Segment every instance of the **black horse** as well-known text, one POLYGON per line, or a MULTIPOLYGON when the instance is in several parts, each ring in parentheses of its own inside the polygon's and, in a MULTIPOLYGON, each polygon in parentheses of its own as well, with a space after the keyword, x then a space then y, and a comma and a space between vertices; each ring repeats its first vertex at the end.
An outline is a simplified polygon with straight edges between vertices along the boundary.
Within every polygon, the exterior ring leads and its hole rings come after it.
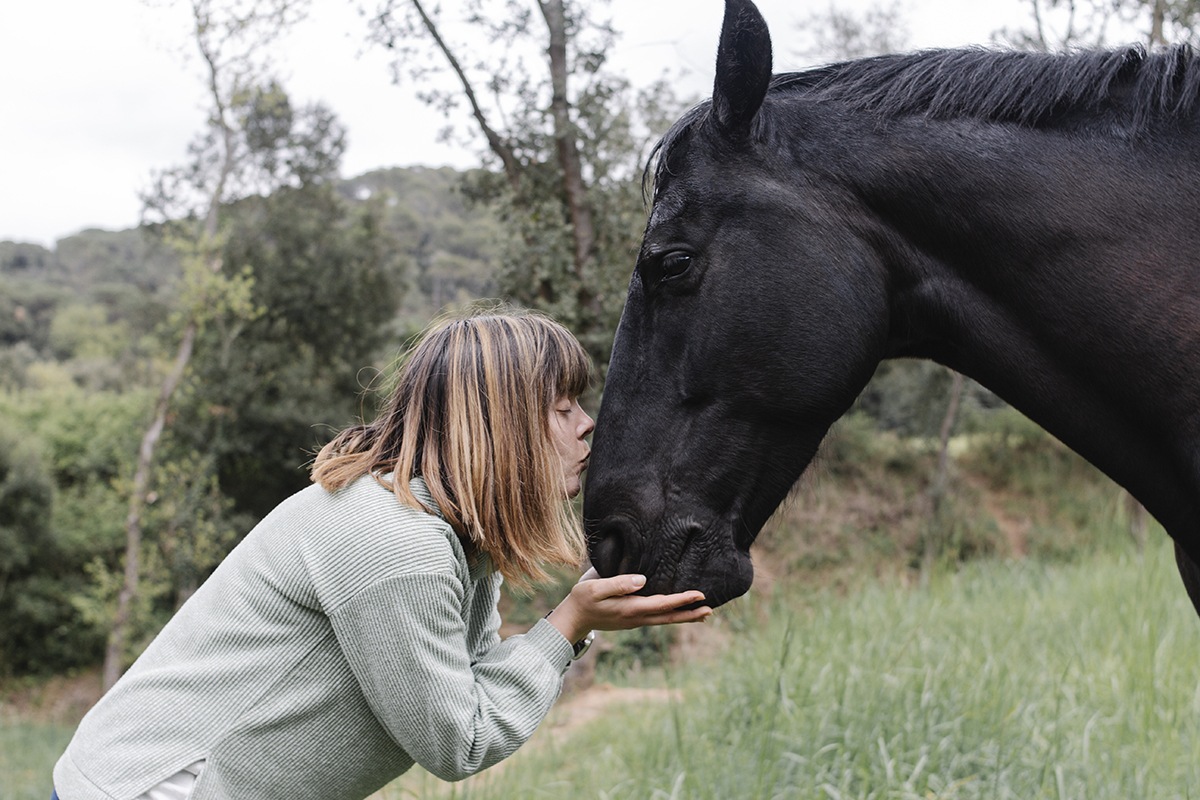
POLYGON ((831 424, 847 410, 883 358, 918 357, 938 361, 986 385, 1081 454, 1139 499, 1173 537, 1184 584, 1200 610, 1200 341, 1200 61, 1184 48, 1149 54, 1140 49, 1060 55, 963 49, 878 57, 772 77, 769 34, 765 22, 749 0, 727 0, 713 96, 680 119, 657 146, 652 209, 616 338, 594 442, 584 510, 592 560, 603 575, 638 570, 650 577, 645 592, 701 589, 714 606, 739 596, 752 584, 749 545, 812 459, 831 424))

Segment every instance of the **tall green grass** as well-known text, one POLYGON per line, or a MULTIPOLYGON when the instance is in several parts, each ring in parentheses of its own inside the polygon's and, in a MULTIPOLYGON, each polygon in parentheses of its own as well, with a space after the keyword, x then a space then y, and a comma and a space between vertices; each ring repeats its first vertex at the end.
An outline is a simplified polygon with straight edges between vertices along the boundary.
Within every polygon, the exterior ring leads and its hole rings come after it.
MULTIPOLYGON (((442 796, 481 798, 812 798, 816 800, 930 798, 1141 800, 1200 797, 1200 624, 1186 598, 1165 542, 1143 556, 1110 554, 1070 564, 980 563, 934 581, 924 590, 884 585, 843 596, 749 598, 721 622, 737 630, 728 651, 715 661, 683 665, 667 675, 682 698, 659 705, 620 709, 560 742, 541 734, 502 768, 441 791, 442 796)), ((433 789, 398 783, 385 797, 425 795, 433 789)))

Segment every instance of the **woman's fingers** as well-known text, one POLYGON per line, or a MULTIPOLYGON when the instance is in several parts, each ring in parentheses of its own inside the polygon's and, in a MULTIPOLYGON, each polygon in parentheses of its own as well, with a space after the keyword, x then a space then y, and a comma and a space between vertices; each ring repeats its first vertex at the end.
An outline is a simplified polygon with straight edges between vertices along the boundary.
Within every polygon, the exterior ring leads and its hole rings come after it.
POLYGON ((633 628, 648 625, 659 625, 702 620, 713 613, 710 607, 684 608, 704 601, 704 595, 697 590, 669 595, 639 596, 625 596, 613 597, 605 602, 611 626, 619 628, 633 628))
POLYGON ((700 622, 711 616, 713 612, 710 607, 704 606, 698 608, 674 610, 666 612, 655 613, 640 617, 636 617, 629 620, 633 627, 651 626, 700 622))
POLYGON ((702 602, 706 598, 700 591, 689 591, 668 595, 655 595, 647 597, 626 597, 621 600, 625 616, 643 619, 655 619, 675 613, 688 614, 699 609, 683 609, 682 607, 702 602))
POLYGON ((697 608, 674 611, 651 618, 644 624, 651 625, 680 624, 684 623, 701 622, 705 620, 713 614, 713 610, 707 606, 697 608))
MULTIPOLYGON (((645 576, 634 574, 617 575, 610 578, 588 578, 591 570, 580 579, 579 584, 587 583, 586 589, 592 592, 595 599, 599 600, 630 595, 642 588, 646 582, 645 576)), ((637 598, 667 608, 671 608, 705 600, 704 594, 698 591, 693 590, 678 593, 653 595, 637 598)))
POLYGON ((628 595, 642 588, 646 582, 646 576, 631 574, 613 576, 609 578, 596 578, 585 582, 581 581, 584 589, 593 593, 593 597, 597 600, 601 600, 628 595))

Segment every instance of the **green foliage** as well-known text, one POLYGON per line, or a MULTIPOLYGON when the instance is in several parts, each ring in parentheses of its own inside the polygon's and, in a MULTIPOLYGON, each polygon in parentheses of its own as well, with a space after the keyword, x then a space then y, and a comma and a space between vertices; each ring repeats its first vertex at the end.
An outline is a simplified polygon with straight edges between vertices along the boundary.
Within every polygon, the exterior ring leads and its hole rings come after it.
MULTIPOLYGON (((158 579, 163 587, 161 596, 170 600, 170 611, 181 605, 219 563, 245 532, 245 526, 232 522, 233 501, 221 493, 211 457, 190 454, 159 465, 146 519, 147 527, 154 532, 152 557, 161 565, 157 570, 149 559, 143 559, 143 569, 150 580, 158 579)), ((146 632, 153 636, 156 627, 146 632)))
POLYGON ((59 262, 54 252, 36 244, 4 241, 0 245, 0 275, 21 276, 45 276, 57 268, 59 262))
POLYGON ((849 583, 863 573, 914 575, 931 570, 953 572, 973 561, 998 557, 1078 560, 1100 550, 1122 551, 1132 546, 1123 505, 1124 494, 1113 482, 1015 410, 1008 407, 977 413, 967 432, 950 439, 944 489, 934 500, 939 440, 878 430, 876 420, 861 411, 852 411, 834 426, 812 466, 774 517, 768 522, 758 540, 770 571, 820 585, 849 583))
POLYGON ((637 94, 627 81, 604 71, 603 50, 586 59, 590 70, 586 90, 573 100, 572 113, 584 174, 588 176, 587 201, 591 211, 593 244, 589 259, 581 265, 576 258, 573 221, 563 193, 561 168, 554 155, 554 138, 546 134, 545 110, 527 111, 535 117, 525 121, 517 149, 527 154, 518 187, 498 173, 470 173, 464 190, 470 198, 491 208, 503 226, 501 262, 496 276, 501 295, 519 304, 547 311, 573 331, 591 355, 603 376, 646 217, 642 194, 642 164, 647 142, 686 106, 665 80, 637 94))
POLYGON ((472 174, 465 188, 468 196, 492 209, 501 223, 503 249, 496 279, 503 300, 549 312, 577 335, 603 373, 645 217, 641 194, 641 175, 648 144, 684 106, 665 79, 641 94, 634 92, 628 80, 607 70, 607 58, 616 38, 613 28, 597 14, 595 4, 571 1, 540 4, 541 17, 517 3, 478 3, 463 9, 457 21, 448 7, 388 3, 372 21, 373 39, 396 57, 395 71, 422 83, 417 96, 447 113, 461 105, 471 105, 474 133, 487 143, 486 169, 472 174), (452 91, 428 80, 430 74, 453 62, 455 78, 452 91), (469 46, 450 35, 458 21, 489 45, 469 46))
MULTIPOLYGON (((121 576, 129 474, 171 341, 167 310, 191 297, 207 297, 208 315, 194 371, 176 408, 175 429, 163 438, 145 521, 141 577, 150 590, 136 610, 131 655, 249 527, 279 499, 307 483, 305 463, 333 430, 370 411, 356 400, 373 367, 437 310, 421 289, 438 281, 455 302, 470 299, 492 280, 495 221, 487 211, 468 208, 454 170, 386 170, 340 184, 319 181, 227 208, 221 256, 232 277, 213 292, 202 257, 189 260, 201 291, 184 290, 185 257, 163 246, 172 230, 83 233, 60 242, 58 250, 0 243, 0 427, 21 432, 22 448, 8 448, 9 461, 25 473, 44 474, 53 488, 42 529, 26 520, 5 529, 38 543, 32 559, 7 575, 0 624, 8 638, 0 659, 0 674, 56 672, 97 661, 112 614, 113 590, 121 576), (399 290, 414 262, 409 253, 428 255, 426 282, 413 281, 408 305, 398 308, 399 290), (440 266, 456 259, 459 276, 439 275, 440 266)), ((3 549, 15 560, 21 550, 9 543, 3 549)))
POLYGON ((48 344, 55 358, 61 361, 77 358, 101 359, 114 360, 129 347, 131 336, 128 324, 121 320, 110 322, 105 308, 97 304, 72 304, 59 309, 51 322, 48 344))
POLYGON ((0 417, 14 420, 44 443, 55 484, 61 489, 69 489, 94 483, 108 483, 121 476, 129 450, 137 445, 136 422, 149 406, 148 392, 89 392, 73 389, 59 394, 28 392, 0 396, 0 417))
POLYGON ((153 335, 166 317, 167 302, 177 287, 179 267, 175 258, 164 258, 138 230, 117 232, 89 231, 59 241, 56 251, 26 252, 31 247, 0 242, 0 389, 14 390, 72 383, 93 390, 113 390, 142 381, 145 352, 153 347, 153 335))
POLYGON ((18 432, 0 420, 0 604, 6 599, 6 589, 12 577, 25 569, 33 558, 40 545, 48 538, 52 507, 53 483, 33 442, 20 436, 18 432))
POLYGON ((880 467, 900 477, 916 477, 927 471, 929 464, 927 440, 902 437, 892 432, 879 430, 879 423, 865 412, 853 410, 836 422, 822 445, 819 456, 820 467, 825 474, 841 477, 863 477, 870 470, 880 467))
POLYGON ((177 245, 183 259, 183 275, 181 296, 174 322, 181 328, 192 322, 202 327, 212 324, 228 326, 253 319, 262 312, 261 307, 256 306, 253 299, 254 276, 250 267, 228 272, 212 268, 212 251, 220 247, 219 242, 190 242, 181 240, 177 245))
POLYGON ((242 134, 247 152, 254 166, 255 181, 271 190, 281 187, 295 188, 329 181, 337 175, 345 148, 345 130, 329 108, 321 104, 312 104, 298 110, 294 108, 285 90, 277 81, 272 80, 244 90, 234 97, 234 111, 238 118, 237 128, 242 134))
POLYGON ((50 325, 59 305, 68 301, 70 293, 66 289, 41 280, 26 278, 10 278, 0 274, 0 347, 8 348, 20 344, 25 344, 35 352, 43 351, 48 346, 50 325))
POLYGON ((0 396, 0 438, 0 462, 5 463, 6 484, 19 488, 10 498, 21 498, 20 506, 0 511, 0 520, 6 520, 11 510, 15 524, 3 534, 0 546, 9 557, 0 580, 0 628, 6 632, 0 647, 0 675, 57 672, 94 662, 101 651, 104 630, 78 614, 74 600, 87 591, 86 566, 98 559, 114 564, 121 542, 125 499, 117 487, 129 454, 136 445, 137 427, 146 408, 146 397, 136 393, 86 392, 72 387, 58 393, 28 391, 0 396))
POLYGON ((135 289, 141 302, 168 297, 173 293, 179 274, 178 260, 173 252, 139 229, 119 231, 90 230, 59 240, 54 250, 56 269, 45 274, 46 278, 66 286, 86 297, 97 298, 110 292, 135 289))
POLYGON ((262 516, 283 498, 307 484, 305 465, 330 432, 355 420, 361 372, 380 358, 388 323, 396 312, 398 270, 390 240, 382 229, 378 206, 367 204, 351 210, 328 184, 313 184, 300 189, 283 189, 267 198, 251 198, 239 204, 230 216, 221 260, 254 276, 245 300, 259 310, 252 318, 233 312, 212 320, 200 337, 172 435, 183 451, 201 453, 211 458, 224 495, 252 520, 262 516))
POLYGON ((463 306, 478 298, 495 296, 498 292, 495 275, 501 251, 502 228, 491 210, 470 200, 461 189, 471 176, 449 168, 412 167, 377 170, 342 182, 338 190, 347 201, 376 204, 384 232, 394 243, 396 263, 405 287, 397 322, 401 331, 419 331, 429 319, 450 306, 463 306))
MULTIPOLYGON (((130 611, 123 663, 131 663, 238 540, 243 531, 228 520, 233 502, 221 495, 210 460, 193 454, 166 460, 158 464, 143 518, 143 537, 139 553, 139 589, 130 611)), ((109 546, 82 566, 83 578, 68 599, 76 617, 102 643, 115 617, 118 595, 124 583, 123 534, 119 524, 126 509, 129 488, 120 481, 110 491, 91 491, 96 516, 118 523, 109 536, 109 546)))
MULTIPOLYGON (((947 368, 930 361, 904 359, 883 361, 869 382, 855 402, 854 410, 866 414, 875 420, 878 428, 908 436, 937 437, 947 410, 952 374, 947 368)), ((990 413, 1007 405, 991 392, 973 381, 966 380, 954 431, 966 432, 987 426, 990 413)))

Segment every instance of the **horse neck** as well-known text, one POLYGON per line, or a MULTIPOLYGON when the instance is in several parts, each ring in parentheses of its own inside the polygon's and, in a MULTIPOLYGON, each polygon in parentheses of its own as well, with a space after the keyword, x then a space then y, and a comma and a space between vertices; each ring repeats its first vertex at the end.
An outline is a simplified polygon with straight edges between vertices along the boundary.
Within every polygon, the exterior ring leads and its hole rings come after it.
POLYGON ((1193 225, 1200 208, 1193 186, 1200 171, 1191 155, 1127 150, 1097 141, 1091 145, 1027 131, 990 131, 992 137, 963 137, 949 125, 941 136, 925 134, 919 143, 898 142, 905 157, 884 155, 862 172, 874 176, 875 187, 860 187, 880 221, 892 292, 892 355, 916 355, 938 360, 991 388, 1131 491, 1167 526, 1200 533, 1200 423, 1195 406, 1200 384, 1194 370, 1179 366, 1200 364, 1200 241, 1193 225))

